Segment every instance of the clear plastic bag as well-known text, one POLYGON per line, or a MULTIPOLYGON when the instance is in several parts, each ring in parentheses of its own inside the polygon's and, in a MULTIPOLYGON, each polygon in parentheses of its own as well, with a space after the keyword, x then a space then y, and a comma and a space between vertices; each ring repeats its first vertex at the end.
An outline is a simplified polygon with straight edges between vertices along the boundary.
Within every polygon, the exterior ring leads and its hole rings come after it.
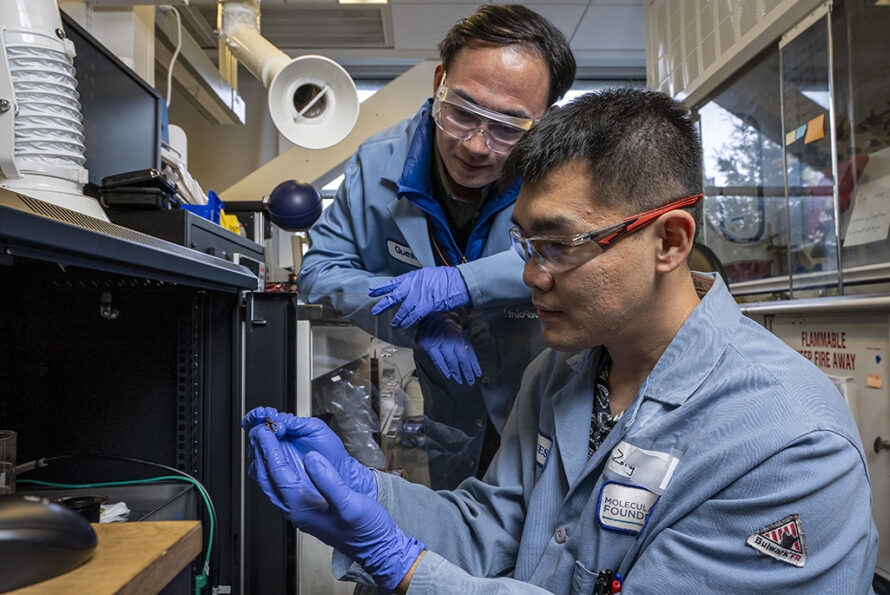
POLYGON ((313 411, 316 416, 323 417, 327 414, 332 417, 331 426, 341 439, 348 453, 362 464, 372 468, 385 469, 387 462, 376 438, 379 426, 378 418, 372 406, 372 387, 369 380, 357 373, 345 369, 341 369, 330 375, 318 386, 313 396, 313 411))

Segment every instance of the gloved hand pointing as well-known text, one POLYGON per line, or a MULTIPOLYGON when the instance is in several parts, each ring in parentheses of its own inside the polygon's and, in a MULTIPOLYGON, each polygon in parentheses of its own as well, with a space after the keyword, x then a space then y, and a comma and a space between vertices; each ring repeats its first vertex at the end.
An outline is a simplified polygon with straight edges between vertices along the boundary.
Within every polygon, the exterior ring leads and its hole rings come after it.
POLYGON ((282 413, 271 407, 257 407, 246 414, 242 420, 242 427, 248 431, 259 425, 264 425, 267 418, 274 423, 273 431, 282 443, 282 449, 289 460, 297 460, 302 464, 303 457, 310 451, 320 452, 331 463, 351 489, 376 500, 377 494, 377 482, 373 472, 348 454, 338 436, 320 419, 312 417, 301 417, 288 413, 282 413))
POLYGON ((370 297, 385 296, 372 308, 371 313, 377 315, 402 302, 401 306, 394 316, 391 323, 393 327, 408 328, 433 312, 444 312, 470 305, 470 298, 466 284, 459 270, 455 267, 441 266, 422 268, 396 277, 387 282, 369 289, 370 297))
POLYGON ((426 546, 417 539, 407 537, 392 520, 384 508, 374 500, 351 489, 343 481, 339 473, 324 456, 316 452, 308 452, 303 460, 308 475, 293 467, 281 450, 281 445, 272 430, 263 424, 250 430, 250 442, 260 471, 257 475, 265 492, 279 502, 279 506, 294 525, 354 559, 372 576, 379 586, 388 590, 394 590, 426 546), (306 486, 310 479, 329 505, 325 511, 319 509, 306 500, 306 486))
POLYGON ((419 347, 428 353, 436 366, 442 374, 458 383, 465 382, 469 385, 473 385, 477 377, 481 375, 481 369, 473 346, 466 340, 461 323, 449 313, 434 313, 421 320, 415 340, 419 347))

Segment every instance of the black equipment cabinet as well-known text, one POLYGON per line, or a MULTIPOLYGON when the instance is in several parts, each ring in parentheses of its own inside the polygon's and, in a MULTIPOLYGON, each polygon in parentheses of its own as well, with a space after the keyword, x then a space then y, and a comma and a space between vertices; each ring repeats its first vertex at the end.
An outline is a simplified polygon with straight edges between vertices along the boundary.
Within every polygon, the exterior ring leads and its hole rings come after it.
MULTIPOLYGON (((214 586, 230 586, 232 593, 269 592, 266 576, 254 570, 245 574, 245 559, 258 568, 271 558, 250 548, 267 542, 244 539, 245 523, 258 537, 267 518, 287 536, 282 518, 246 478, 240 422, 249 392, 259 401, 262 394, 243 389, 253 379, 284 397, 293 379, 265 375, 262 358, 250 354, 251 346, 264 345, 272 354, 288 338, 269 339, 293 326, 257 323, 254 293, 258 279, 245 267, 45 203, 0 190, 0 390, 0 428, 18 431, 18 463, 60 455, 109 454, 148 460, 192 473, 209 489, 217 514, 208 595, 214 586)), ((20 477, 67 483, 131 480, 169 474, 160 469, 124 461, 81 457, 54 462, 20 477)), ((206 547, 210 518, 201 499, 198 506, 206 547)), ((278 298, 273 309, 287 315, 289 301, 278 298)), ((193 574, 200 571, 206 549, 193 563, 193 574)), ((285 560, 276 572, 283 578, 285 560)))

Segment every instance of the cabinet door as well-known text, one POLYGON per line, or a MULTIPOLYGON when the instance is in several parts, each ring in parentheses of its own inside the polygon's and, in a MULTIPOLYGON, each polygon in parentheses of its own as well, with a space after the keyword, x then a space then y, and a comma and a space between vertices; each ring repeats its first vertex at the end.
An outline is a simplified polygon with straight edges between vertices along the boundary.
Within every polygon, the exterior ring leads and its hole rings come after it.
MULTIPOLYGON (((296 404, 297 355, 296 342, 296 297, 292 295, 268 293, 248 293, 245 298, 243 329, 244 354, 243 397, 242 415, 257 406, 270 406, 282 411, 294 411, 296 404)), ((244 593, 295 593, 294 572, 288 561, 295 559, 297 533, 255 483, 247 476, 246 459, 247 434, 236 427, 234 439, 240 462, 244 496, 242 530, 244 541, 244 593)))

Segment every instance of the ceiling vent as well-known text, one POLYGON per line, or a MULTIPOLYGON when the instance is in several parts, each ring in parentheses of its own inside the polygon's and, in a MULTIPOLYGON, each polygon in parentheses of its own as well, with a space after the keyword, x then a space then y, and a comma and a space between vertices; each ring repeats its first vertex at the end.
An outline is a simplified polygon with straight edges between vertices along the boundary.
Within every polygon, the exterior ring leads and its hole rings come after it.
MULTIPOLYGON (((262 35, 271 43, 284 51, 293 50, 314 50, 336 48, 389 48, 393 45, 388 41, 384 21, 386 6, 334 6, 280 7, 263 5, 260 19, 262 35)), ((216 24, 216 7, 201 7, 202 13, 209 23, 216 24)))

